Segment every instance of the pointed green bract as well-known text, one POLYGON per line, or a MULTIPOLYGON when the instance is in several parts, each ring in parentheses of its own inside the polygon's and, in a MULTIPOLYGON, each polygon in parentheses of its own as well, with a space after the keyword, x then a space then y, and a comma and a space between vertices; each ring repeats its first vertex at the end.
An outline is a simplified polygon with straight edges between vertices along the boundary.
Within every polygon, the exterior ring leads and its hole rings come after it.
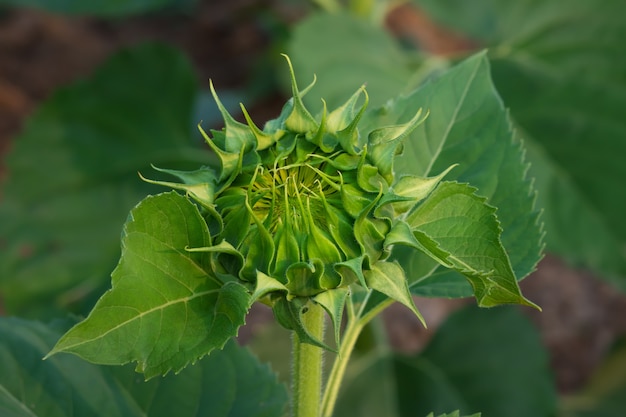
POLYGON ((333 325, 336 346, 340 346, 340 335, 344 306, 346 302, 346 299, 349 294, 348 288, 338 288, 319 293, 312 299, 317 303, 321 305, 326 311, 330 317, 333 325))
POLYGON ((365 279, 369 287, 380 292, 401 303, 408 307, 421 321, 425 325, 424 319, 416 308, 409 290, 404 272, 398 264, 393 262, 381 262, 365 272, 365 279))
POLYGON ((75 326, 61 338, 51 353, 70 352, 96 363, 107 364, 122 364, 137 361, 137 368, 148 378, 171 371, 177 372, 213 350, 221 348, 227 340, 237 334, 238 327, 243 325, 251 297, 244 286, 235 282, 223 284, 210 273, 204 254, 189 252, 184 248, 209 246, 211 242, 206 226, 196 207, 185 198, 175 193, 168 193, 146 198, 132 211, 124 230, 120 263, 112 275, 112 287, 98 302, 86 320, 75 326))
POLYGON ((287 329, 295 332, 302 343, 307 343, 328 350, 334 350, 323 341, 313 335, 311 330, 304 325, 303 315, 307 313, 310 306, 306 305, 310 302, 303 297, 299 297, 291 300, 284 298, 280 298, 275 301, 273 305, 274 315, 279 324, 287 329))
POLYGON ((407 135, 427 118, 422 116, 422 109, 420 108, 412 119, 408 122, 402 125, 385 127, 374 130, 369 135, 369 141, 370 145, 368 156, 374 163, 380 173, 385 179, 390 186, 394 178, 393 162, 396 155, 400 153, 398 149, 407 135))
POLYGON ((246 125, 236 121, 227 111, 219 99, 215 91, 212 81, 210 81, 210 90, 225 123, 223 144, 221 144, 226 152, 237 154, 242 151, 246 151, 256 146, 256 137, 253 131, 246 125))
POLYGON ((139 173, 140 177, 145 181, 153 184, 165 186, 180 190, 192 195, 194 199, 204 206, 205 208, 210 209, 214 206, 213 202, 214 200, 216 177, 214 171, 207 167, 199 169, 195 171, 182 171, 152 167, 156 170, 174 176, 180 179, 183 183, 176 183, 150 180, 145 178, 139 173))

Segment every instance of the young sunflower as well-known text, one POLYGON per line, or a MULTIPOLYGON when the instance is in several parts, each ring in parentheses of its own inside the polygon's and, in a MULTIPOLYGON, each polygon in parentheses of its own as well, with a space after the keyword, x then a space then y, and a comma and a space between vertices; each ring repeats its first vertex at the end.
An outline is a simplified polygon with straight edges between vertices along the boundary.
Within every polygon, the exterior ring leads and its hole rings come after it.
POLYGON ((300 92, 289 58, 285 56, 289 65, 293 97, 285 104, 278 118, 268 121, 262 130, 254 124, 245 108, 241 106, 247 124, 237 122, 224 108, 211 84, 211 91, 224 120, 225 127, 220 131, 211 130, 210 135, 198 127, 219 161, 219 166, 209 166, 190 172, 155 168, 174 176, 183 182, 146 181, 182 190, 202 207, 215 244, 210 247, 186 249, 209 253, 211 273, 225 283, 234 280, 248 285, 255 299, 271 305, 279 322, 288 329, 295 330, 303 341, 321 346, 323 342, 311 337, 301 320, 311 302, 320 304, 333 319, 337 338, 342 311, 351 287, 377 290, 404 304, 422 319, 412 301, 404 272, 399 264, 389 259, 393 243, 407 240, 401 237, 411 229, 405 220, 415 206, 430 193, 449 169, 437 177, 395 176, 393 158, 402 151, 402 140, 425 119, 421 110, 405 124, 364 131, 359 128, 359 122, 368 104, 366 89, 362 87, 340 107, 329 112, 325 103, 319 117, 312 116, 301 99, 316 81, 300 92))

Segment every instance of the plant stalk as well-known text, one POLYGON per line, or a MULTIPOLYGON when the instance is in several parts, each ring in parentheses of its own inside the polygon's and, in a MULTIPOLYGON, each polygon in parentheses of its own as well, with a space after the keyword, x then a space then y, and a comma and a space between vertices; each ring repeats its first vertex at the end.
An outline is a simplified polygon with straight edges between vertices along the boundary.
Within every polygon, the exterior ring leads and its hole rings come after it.
POLYGON ((350 326, 346 329, 339 352, 329 375, 322 402, 322 417, 331 417, 333 413, 341 384, 349 360, 359 335, 361 332, 365 323, 358 321, 350 322, 350 326))
POLYGON ((364 314, 362 310, 367 303, 368 294, 365 301, 362 303, 361 310, 356 316, 351 317, 345 330, 338 356, 335 361, 329 375, 322 402, 322 417, 332 417, 341 385, 345 374, 346 368, 359 336, 366 325, 377 315, 390 305, 393 301, 389 299, 381 303, 376 307, 364 314))
MULTIPOLYGON (((323 356, 324 352, 322 348, 301 342, 298 335, 294 333, 292 338, 293 348, 292 393, 292 417, 320 417, 322 380, 323 356)), ((314 303, 309 303, 309 310, 302 317, 303 324, 312 336, 323 341, 324 333, 324 311, 322 307, 314 303)))

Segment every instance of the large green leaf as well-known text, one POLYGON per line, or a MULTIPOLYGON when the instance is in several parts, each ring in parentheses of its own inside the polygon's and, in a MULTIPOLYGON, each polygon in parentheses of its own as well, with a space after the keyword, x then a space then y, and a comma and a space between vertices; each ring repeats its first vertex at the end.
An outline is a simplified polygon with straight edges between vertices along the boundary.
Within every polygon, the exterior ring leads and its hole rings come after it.
POLYGON ((285 407, 287 398, 285 387, 277 382, 275 376, 266 366, 262 365, 245 349, 231 343, 195 365, 187 368, 177 375, 171 375, 146 382, 129 367, 103 367, 90 364, 72 355, 58 355, 44 361, 40 360, 59 337, 60 332, 51 326, 16 318, 1 318, 0 323, 0 370, 0 414, 4 417, 76 417, 81 416, 104 417, 169 417, 174 415, 184 417, 203 415, 222 417, 248 416, 253 417, 279 416, 285 407))
POLYGON ((196 0, 92 0, 88 1, 80 0, 0 0, 0 6, 6 6, 32 8, 36 8, 52 12, 76 15, 86 15, 84 14, 103 16, 121 16, 125 15, 143 13, 167 7, 190 7, 196 0))
MULTIPOLYGON (((542 233, 538 212, 534 207, 534 193, 530 182, 526 177, 527 166, 524 162, 523 148, 511 129, 509 118, 491 81, 488 61, 484 52, 466 60, 409 95, 398 98, 377 110, 368 112, 364 117, 364 131, 371 126, 402 123, 410 119, 420 107, 428 110, 430 114, 424 123, 418 126, 404 142, 404 153, 396 159, 396 172, 423 176, 432 176, 444 171, 451 165, 460 164, 445 177, 468 183, 477 188, 477 194, 487 198, 489 204, 497 208, 497 216, 503 230, 501 241, 509 257, 515 275, 519 280, 532 272, 541 255, 542 233)), ((406 270, 414 292, 422 295, 458 297, 471 294, 470 287, 458 273, 437 267, 434 262, 424 256, 418 256, 413 252, 398 251, 398 256, 406 270)))
MULTIPOLYGON (((391 353, 387 350, 380 350, 358 357, 349 366, 339 399, 336 415, 351 415, 350 410, 362 411, 358 404, 364 402, 376 410, 377 401, 386 401, 391 416, 424 416, 433 411, 437 415, 451 409, 459 409, 462 415, 480 412, 485 416, 532 417, 549 417, 556 414, 556 393, 549 370, 547 353, 542 346, 538 333, 527 319, 515 307, 502 307, 486 310, 471 306, 454 313, 439 329, 425 350, 419 354, 407 356, 391 353)), ((381 415, 368 413, 366 405, 362 416, 381 415)))
POLYGON ((622 160, 626 150, 626 121, 622 110, 626 105, 626 50, 622 41, 626 36, 625 3, 619 0, 564 0, 503 2, 484 0, 463 6, 462 1, 448 0, 440 1, 420 0, 420 4, 441 22, 483 40, 491 47, 494 81, 516 121, 524 129, 526 138, 533 141, 536 152, 529 155, 533 163, 531 174, 537 178, 540 204, 545 210, 548 249, 574 262, 590 266, 612 279, 622 289, 626 288, 626 254, 623 249, 626 244, 626 222, 622 220, 626 205, 626 192, 621 181, 626 177, 626 166, 622 160))
POLYGON ((261 364, 249 349, 238 346, 236 342, 230 340, 222 350, 218 350, 192 366, 186 368, 176 375, 170 375, 145 382, 142 377, 127 367, 105 368, 111 369, 123 388, 131 393, 134 400, 148 416, 200 416, 204 415, 230 417, 248 416, 255 417, 275 417, 282 416, 287 404, 287 391, 285 385, 277 381, 276 375, 267 365, 261 364))
POLYGON ((2 337, 0 344, 0 389, 4 394, 0 399, 0 411, 11 402, 19 404, 25 413, 17 416, 66 417, 86 415, 120 417, 138 417, 143 415, 139 407, 127 396, 120 392, 118 384, 114 377, 103 368, 96 367, 70 355, 60 355, 46 361, 41 360, 62 333, 52 327, 48 327, 38 322, 14 318, 0 318, 0 333, 2 337))
POLYGON ((316 86, 306 97, 307 108, 321 110, 321 97, 325 100, 330 110, 339 106, 361 86, 366 83, 371 106, 378 106, 407 88, 411 80, 412 72, 416 65, 407 53, 403 52, 388 33, 384 29, 356 16, 345 13, 328 14, 318 13, 310 16, 294 28, 288 49, 295 71, 300 79, 313 79, 314 74, 318 76, 316 86))
POLYGON ((119 257, 119 233, 129 210, 153 188, 138 179, 137 171, 151 171, 149 164, 174 167, 186 160, 208 160, 207 152, 191 149, 192 114, 196 92, 195 76, 187 60, 178 52, 160 45, 146 45, 118 53, 91 78, 59 90, 37 110, 27 123, 23 133, 15 139, 12 150, 6 157, 8 178, 2 189, 3 200, 0 204, 0 218, 9 220, 0 222, 0 240, 4 241, 0 256, 0 289, 8 312, 36 315, 49 306, 64 309, 86 295, 100 293, 119 257))
POLYGON ((396 366, 398 391, 402 415, 415 415, 416 408, 426 410, 444 410, 457 407, 465 413, 479 411, 486 415, 505 415, 510 417, 553 416, 556 404, 555 390, 549 373, 547 356, 536 331, 528 321, 514 308, 503 308, 491 311, 470 307, 457 312, 440 328, 435 337, 423 353, 415 357, 396 358, 396 366))
POLYGON ((147 378, 172 371, 177 372, 213 350, 221 348, 225 342, 237 334, 238 328, 243 324, 251 300, 247 289, 237 282, 223 283, 207 273, 208 256, 200 252, 189 252, 184 249, 210 246, 211 242, 208 229, 196 206, 186 198, 174 192, 146 197, 132 212, 123 232, 121 261, 112 274, 112 289, 103 295, 85 321, 76 325, 61 338, 51 353, 69 352, 96 363, 117 365, 137 361, 137 370, 144 373, 147 378))
MULTIPOLYGON (((624 3, 620 0, 523 0, 512 3, 495 0, 480 0, 469 3, 459 0, 413 0, 438 22, 456 31, 461 32, 491 48, 493 57, 497 60, 503 58, 515 62, 520 68, 533 69, 545 74, 558 74, 583 79, 609 80, 622 83, 626 80, 623 70, 626 65, 626 56, 622 53, 624 48, 622 42, 626 27, 623 17, 624 3)), ((536 90, 523 92, 524 84, 518 84, 517 89, 526 96, 542 91, 536 90)), ((515 84, 513 79, 508 84, 515 84)))

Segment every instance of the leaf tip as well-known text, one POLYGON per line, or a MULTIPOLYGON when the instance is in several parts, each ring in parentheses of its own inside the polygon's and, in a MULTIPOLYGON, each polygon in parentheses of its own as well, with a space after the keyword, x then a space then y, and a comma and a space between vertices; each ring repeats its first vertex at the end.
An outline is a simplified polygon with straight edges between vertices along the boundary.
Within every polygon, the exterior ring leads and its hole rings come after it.
POLYGON ((541 307, 537 304, 531 301, 524 297, 522 297, 522 299, 520 303, 520 305, 530 307, 535 309, 541 312, 543 311, 541 307))

